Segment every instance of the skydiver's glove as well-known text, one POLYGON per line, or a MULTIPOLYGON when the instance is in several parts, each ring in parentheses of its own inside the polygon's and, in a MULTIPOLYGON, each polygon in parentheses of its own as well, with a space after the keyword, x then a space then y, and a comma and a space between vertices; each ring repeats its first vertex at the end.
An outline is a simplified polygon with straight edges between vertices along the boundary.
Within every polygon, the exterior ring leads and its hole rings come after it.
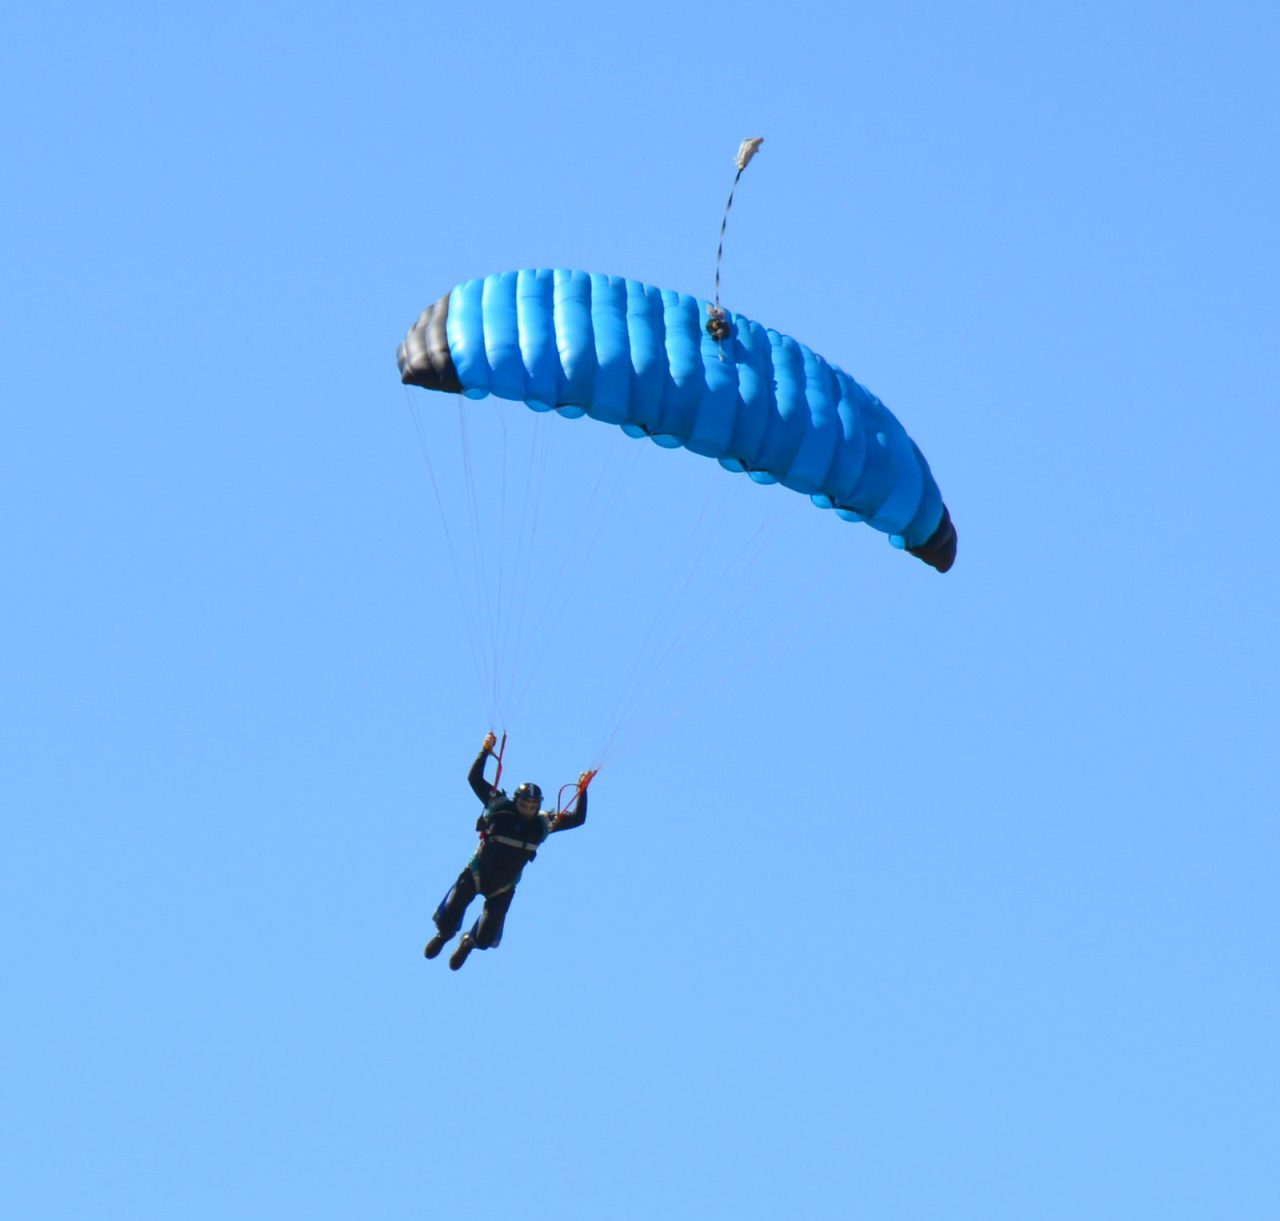
POLYGON ((489 732, 485 736, 482 747, 482 752, 487 754, 492 752, 496 743, 496 736, 493 732, 489 732))

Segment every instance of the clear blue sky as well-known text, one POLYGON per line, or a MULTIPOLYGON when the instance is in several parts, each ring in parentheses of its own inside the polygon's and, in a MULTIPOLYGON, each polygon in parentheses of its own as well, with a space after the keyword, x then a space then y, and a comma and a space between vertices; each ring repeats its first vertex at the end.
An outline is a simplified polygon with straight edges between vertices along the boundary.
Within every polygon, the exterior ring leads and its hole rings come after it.
MULTIPOLYGON (((0 908, 4 916, 2 1214, 21 1218, 970 1219, 1259 1219, 1280 1216, 1277 937, 1277 560, 1277 10, 1270 4, 647 4, 76 4, 20 4, 0 47, 0 146, 4 167, 0 635, 0 908), (463 775, 489 724, 411 403, 450 497, 460 466, 456 406, 400 387, 394 348, 422 307, 464 278, 522 266, 585 267, 706 296, 737 141, 767 138, 741 185, 728 236, 725 303, 809 344, 882 396, 926 451, 961 532, 959 563, 945 578, 802 503, 774 545, 727 579, 742 605, 681 645, 683 686, 643 697, 634 732, 597 779, 590 822, 541 853, 514 905, 504 945, 455 973, 420 957, 432 908, 469 853, 476 807, 463 775)), ((512 726, 512 768, 552 786, 595 760, 602 714, 650 625, 670 546, 723 489, 725 539, 784 495, 582 422, 552 421, 566 507, 606 463, 626 460, 619 526, 590 557, 512 726)))

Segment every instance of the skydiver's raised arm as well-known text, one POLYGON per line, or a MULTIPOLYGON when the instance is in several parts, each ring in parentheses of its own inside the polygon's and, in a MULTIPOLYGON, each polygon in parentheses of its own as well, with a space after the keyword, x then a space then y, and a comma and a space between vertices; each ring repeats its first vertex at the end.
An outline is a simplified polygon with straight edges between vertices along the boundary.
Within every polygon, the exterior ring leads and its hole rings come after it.
POLYGON ((572 812, 564 814, 558 818, 553 829, 556 832, 577 828, 585 822, 587 814, 587 802, 586 793, 582 792, 572 812))
POLYGON ((588 798, 587 789, 596 772, 592 771, 582 773, 579 778, 576 799, 572 812, 561 815, 555 822, 552 832, 573 829, 582 825, 586 821, 588 804, 588 798))

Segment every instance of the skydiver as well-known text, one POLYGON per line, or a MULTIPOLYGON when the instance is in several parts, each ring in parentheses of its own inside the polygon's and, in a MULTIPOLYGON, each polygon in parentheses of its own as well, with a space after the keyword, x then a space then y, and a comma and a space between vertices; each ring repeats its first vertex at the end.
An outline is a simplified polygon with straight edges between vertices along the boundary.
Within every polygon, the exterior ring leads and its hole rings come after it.
POLYGON ((465 911, 478 892, 485 897, 482 913, 470 930, 464 934, 449 960, 450 969, 459 970, 472 950, 496 948, 500 942, 505 919, 524 867, 536 857, 536 850, 550 834, 582 826, 587 816, 587 788, 595 772, 581 772, 576 787, 576 798, 564 812, 541 810, 542 792, 539 786, 528 781, 519 785, 511 798, 484 778, 484 766, 495 745, 495 734, 488 733, 468 775, 468 783, 486 808, 475 825, 480 835, 479 847, 432 916, 438 931, 425 946, 424 957, 434 959, 460 928, 465 911))

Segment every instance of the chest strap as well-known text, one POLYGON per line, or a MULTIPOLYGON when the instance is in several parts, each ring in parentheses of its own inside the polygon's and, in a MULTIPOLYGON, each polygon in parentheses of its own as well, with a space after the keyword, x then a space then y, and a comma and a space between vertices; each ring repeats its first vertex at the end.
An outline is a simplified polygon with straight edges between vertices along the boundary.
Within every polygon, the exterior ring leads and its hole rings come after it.
POLYGON ((494 842, 521 849, 531 853, 535 853, 538 845, 509 837, 496 834, 491 834, 487 836, 487 842, 494 842))

